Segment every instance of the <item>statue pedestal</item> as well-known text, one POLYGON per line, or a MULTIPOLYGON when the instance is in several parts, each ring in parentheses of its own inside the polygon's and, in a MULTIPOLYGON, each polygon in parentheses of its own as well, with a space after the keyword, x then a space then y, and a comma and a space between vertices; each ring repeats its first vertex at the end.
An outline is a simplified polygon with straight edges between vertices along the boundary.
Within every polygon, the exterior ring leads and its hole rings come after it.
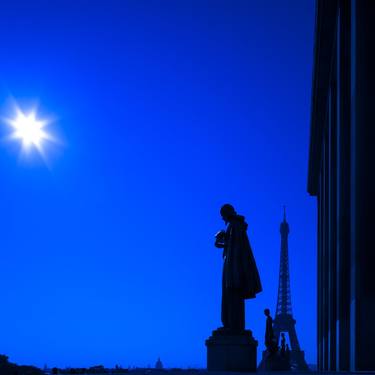
POLYGON ((213 331, 212 336, 206 340, 207 352, 207 370, 212 371, 227 371, 250 372, 255 372, 257 368, 257 350, 258 342, 254 339, 250 330, 246 330, 239 333, 230 332, 223 329, 220 329, 213 331))
POLYGON ((274 353, 270 353, 269 351, 265 350, 262 354, 262 359, 258 367, 258 371, 266 372, 275 371, 291 371, 290 359, 286 353, 282 353, 278 351, 274 353))

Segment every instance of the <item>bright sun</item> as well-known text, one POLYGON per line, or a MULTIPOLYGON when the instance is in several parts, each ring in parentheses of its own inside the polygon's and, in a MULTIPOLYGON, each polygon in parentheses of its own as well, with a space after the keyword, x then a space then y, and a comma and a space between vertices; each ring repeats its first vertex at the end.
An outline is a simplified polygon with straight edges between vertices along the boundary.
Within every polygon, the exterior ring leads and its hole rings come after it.
POLYGON ((15 119, 8 119, 8 123, 13 127, 14 131, 12 135, 12 138, 20 139, 22 142, 24 147, 28 148, 33 145, 40 150, 42 141, 46 139, 51 139, 47 132, 43 129, 47 124, 49 122, 37 119, 35 110, 25 114, 21 110, 17 109, 15 119))

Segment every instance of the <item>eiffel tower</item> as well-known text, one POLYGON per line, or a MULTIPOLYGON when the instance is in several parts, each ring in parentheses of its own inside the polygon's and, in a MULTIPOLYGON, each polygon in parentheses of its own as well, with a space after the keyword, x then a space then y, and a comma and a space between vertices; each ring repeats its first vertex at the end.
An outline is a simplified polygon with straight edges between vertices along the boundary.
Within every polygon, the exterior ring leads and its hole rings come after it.
POLYGON ((295 327, 296 321, 293 317, 291 299, 288 246, 289 225, 286 220, 286 211, 284 205, 284 216, 283 221, 280 226, 281 242, 280 264, 279 275, 278 300, 277 301, 276 314, 273 326, 275 335, 278 343, 282 332, 288 333, 291 353, 291 366, 293 370, 304 371, 309 370, 304 357, 304 351, 301 350, 298 340, 295 327))

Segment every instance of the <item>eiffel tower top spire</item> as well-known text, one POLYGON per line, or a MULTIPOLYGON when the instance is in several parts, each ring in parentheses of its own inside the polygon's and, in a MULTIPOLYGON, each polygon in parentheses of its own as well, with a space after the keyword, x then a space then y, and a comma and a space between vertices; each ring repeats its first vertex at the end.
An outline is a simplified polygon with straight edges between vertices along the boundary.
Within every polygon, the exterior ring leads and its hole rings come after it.
POLYGON ((286 209, 284 205, 284 214, 283 221, 280 225, 281 243, 280 261, 279 278, 278 300, 277 301, 276 315, 283 315, 287 314, 292 316, 291 294, 290 285, 289 262, 288 245, 289 225, 286 220, 286 209))
POLYGON ((283 209, 283 220, 281 224, 280 225, 280 231, 282 238, 282 247, 281 251, 283 248, 283 238, 286 237, 285 239, 286 241, 286 251, 288 251, 288 239, 287 237, 289 233, 289 225, 286 220, 286 207, 284 204, 283 209))

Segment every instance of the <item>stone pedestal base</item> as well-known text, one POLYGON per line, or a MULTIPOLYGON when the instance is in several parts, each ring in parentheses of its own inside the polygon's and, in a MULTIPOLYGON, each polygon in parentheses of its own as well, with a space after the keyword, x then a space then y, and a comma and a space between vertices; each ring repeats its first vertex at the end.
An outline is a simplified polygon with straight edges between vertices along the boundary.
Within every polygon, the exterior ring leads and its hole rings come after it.
POLYGON ((227 371, 250 372, 255 372, 257 368, 257 350, 258 342, 253 337, 251 331, 247 330, 240 333, 232 333, 219 328, 218 330, 213 331, 212 336, 206 340, 207 352, 207 369, 210 371, 227 371))
POLYGON ((290 359, 286 354, 282 354, 279 352, 271 353, 266 350, 262 352, 262 359, 258 367, 258 371, 270 372, 271 371, 291 371, 290 359))
POLYGON ((291 371, 291 370, 300 372, 305 371, 310 371, 310 370, 304 359, 304 351, 290 351, 289 353, 280 351, 273 353, 271 353, 266 350, 263 352, 262 359, 258 367, 258 371, 268 372, 273 371, 291 371))

